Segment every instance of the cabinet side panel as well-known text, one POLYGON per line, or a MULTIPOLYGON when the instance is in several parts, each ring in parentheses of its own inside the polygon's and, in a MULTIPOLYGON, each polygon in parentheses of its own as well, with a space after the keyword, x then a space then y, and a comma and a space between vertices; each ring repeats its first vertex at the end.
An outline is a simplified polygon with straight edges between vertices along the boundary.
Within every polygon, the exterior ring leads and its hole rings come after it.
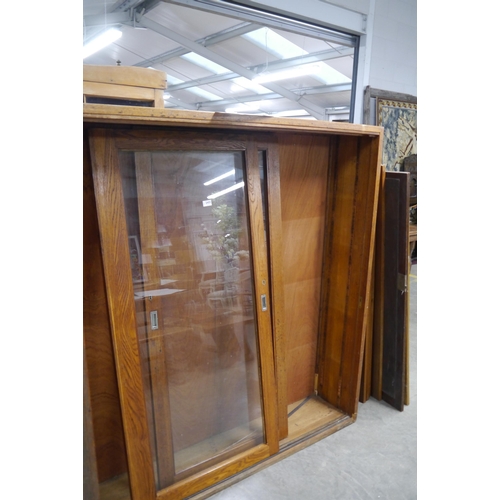
POLYGON ((320 335, 320 346, 318 350, 319 394, 326 400, 335 406, 339 406, 342 353, 347 318, 346 314, 349 289, 351 250, 352 244, 352 224, 354 213, 354 204, 356 184, 357 138, 337 138, 332 138, 331 164, 328 180, 328 201, 326 217, 325 252, 321 303, 322 309, 320 335))
POLYGON ((302 135, 280 135, 281 204, 282 210, 284 295, 285 299, 285 334, 287 369, 287 384, 288 404, 304 398, 314 391, 314 369, 317 344, 319 305, 323 251, 324 219, 329 151, 329 137, 304 134, 302 135))
POLYGON ((362 350, 369 307, 368 299, 372 275, 371 271, 374 241, 376 206, 378 198, 379 166, 379 138, 354 137, 333 140, 332 168, 335 173, 329 177, 329 194, 334 197, 329 204, 326 226, 325 263, 323 276, 321 346, 319 353, 319 393, 328 401, 352 416, 356 413, 360 386, 362 350))
POLYGON ((343 346, 341 378, 340 408, 350 415, 355 415, 358 407, 364 340, 370 307, 369 301, 371 285, 377 208, 378 202, 380 173, 379 166, 379 144, 378 139, 365 136, 360 138, 358 145, 357 182, 355 194, 355 209, 352 230, 353 237, 352 246, 350 278, 345 339, 343 346))
POLYGON ((84 181, 83 204, 83 243, 84 264, 83 283, 83 321, 91 405, 93 418, 93 426, 99 482, 104 481, 126 471, 127 467, 122 422, 108 313, 108 308, 105 289, 94 192, 88 147, 88 138, 84 136, 84 147, 83 175, 84 181))

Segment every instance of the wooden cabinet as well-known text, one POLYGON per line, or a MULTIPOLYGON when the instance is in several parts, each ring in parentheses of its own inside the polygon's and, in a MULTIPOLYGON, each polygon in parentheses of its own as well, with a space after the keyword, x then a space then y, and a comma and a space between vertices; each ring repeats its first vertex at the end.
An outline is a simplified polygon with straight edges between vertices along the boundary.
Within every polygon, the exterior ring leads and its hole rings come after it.
POLYGON ((98 477, 102 498, 110 498, 123 484, 133 499, 201 498, 249 473, 340 429, 356 421, 365 326, 367 319, 379 178, 381 127, 119 106, 86 104, 84 108, 84 307, 85 345, 98 477))

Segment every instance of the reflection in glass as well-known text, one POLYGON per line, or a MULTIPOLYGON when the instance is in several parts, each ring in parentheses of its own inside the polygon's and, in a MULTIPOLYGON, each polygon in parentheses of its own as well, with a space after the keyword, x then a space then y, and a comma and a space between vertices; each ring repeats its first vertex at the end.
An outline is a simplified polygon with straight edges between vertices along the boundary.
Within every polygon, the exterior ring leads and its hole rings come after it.
POLYGON ((139 338, 157 487, 161 489, 197 471, 231 457, 264 441, 261 404, 249 230, 248 225, 243 152, 208 152, 163 151, 159 152, 121 152, 120 162, 127 215, 127 223, 139 338))

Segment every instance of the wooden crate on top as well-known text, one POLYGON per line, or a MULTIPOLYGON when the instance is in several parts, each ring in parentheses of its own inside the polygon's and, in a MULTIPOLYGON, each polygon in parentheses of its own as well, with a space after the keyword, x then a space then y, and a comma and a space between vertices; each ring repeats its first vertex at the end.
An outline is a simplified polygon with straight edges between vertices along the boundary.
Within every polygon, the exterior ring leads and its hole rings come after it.
POLYGON ((158 108, 164 108, 163 94, 166 88, 166 73, 158 70, 146 68, 123 66, 113 66, 83 65, 83 99, 85 103, 115 104, 153 107, 158 108))

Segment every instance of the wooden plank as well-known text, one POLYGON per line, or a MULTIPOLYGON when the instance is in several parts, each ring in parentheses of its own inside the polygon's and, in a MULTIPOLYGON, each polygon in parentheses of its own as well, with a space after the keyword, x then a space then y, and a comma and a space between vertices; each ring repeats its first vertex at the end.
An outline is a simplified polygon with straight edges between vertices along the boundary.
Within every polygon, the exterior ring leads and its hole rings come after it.
POLYGON ((385 265, 383 365, 382 376, 382 399, 400 411, 404 410, 406 357, 406 322, 408 266, 409 228, 409 174, 405 172, 387 172, 385 186, 386 202, 385 211, 385 236, 384 240, 385 250, 384 255, 385 265))
POLYGON ((138 342, 136 332, 136 322, 131 270, 129 266, 121 266, 122 262, 129 262, 128 235, 124 217, 124 205, 118 163, 118 152, 110 140, 109 131, 91 130, 90 138, 93 173, 100 230, 102 238, 102 252, 111 325, 125 437, 129 467, 129 474, 132 496, 146 500, 155 500, 156 493, 149 434, 148 430, 138 342))
POLYGON ((90 82, 83 82, 83 94, 86 96, 103 97, 142 101, 155 101, 155 93, 154 89, 139 87, 121 86, 109 84, 90 82))
POLYGON ((366 137, 360 137, 358 145, 357 181, 355 195, 355 210, 352 225, 352 241, 350 262, 351 270, 349 283, 345 338, 342 348, 341 384, 340 391, 339 409, 350 415, 355 415, 357 411, 361 376, 361 364, 364 342, 365 326, 368 318, 369 304, 369 295, 371 286, 376 217, 380 173, 379 169, 381 150, 379 142, 366 137))
POLYGON ((161 89, 165 89, 167 85, 166 80, 166 73, 156 69, 127 66, 93 65, 83 64, 83 80, 89 82, 105 83, 119 85, 140 87, 161 89))
POLYGON ((364 134, 379 136, 383 134, 383 127, 371 125, 359 125, 347 123, 297 119, 291 118, 281 118, 244 115, 238 115, 216 112, 134 107, 128 106, 107 106, 99 104, 83 104, 83 111, 84 123, 109 123, 163 125, 175 125, 181 127, 201 127, 205 129, 214 129, 253 130, 260 132, 265 130, 306 132, 342 136, 358 136, 364 134))
POLYGON ((382 164, 380 168, 381 171, 378 208, 376 228, 375 259, 374 263, 375 271, 374 300, 373 320, 372 361, 372 370, 371 395, 378 400, 382 400, 382 377, 383 355, 383 332, 384 328, 383 324, 384 316, 383 310, 384 306, 384 238, 385 216, 385 168, 382 164))
POLYGON ((163 90, 155 89, 154 92, 154 100, 153 100, 155 108, 164 108, 164 97, 163 99, 164 94, 163 90))
POLYGON ((332 151, 331 164, 327 190, 330 195, 327 202, 325 228, 325 255, 321 303, 322 316, 320 326, 320 346, 318 350, 319 367, 318 394, 332 405, 339 407, 340 397, 340 377, 346 317, 352 238, 352 220, 354 212, 354 197, 356 181, 357 138, 343 139, 341 146, 337 137, 332 142, 332 151))
POLYGON ((319 395, 349 415, 355 415, 357 411, 361 374, 361 359, 369 305, 368 300, 372 274, 371 270, 374 242, 376 209, 378 198, 380 151, 380 140, 367 138, 344 140, 332 149, 332 163, 335 167, 335 175, 330 177, 328 193, 334 193, 334 200, 330 200, 327 209, 327 232, 324 255, 336 257, 325 264, 323 275, 322 302, 323 319, 320 330, 322 337, 319 353, 319 395))
POLYGON ((112 338, 109 321, 109 314, 104 279, 99 232, 87 134, 85 134, 83 146, 84 151, 83 160, 83 254, 84 258, 83 273, 83 318, 85 349, 88 370, 88 374, 98 475, 100 482, 123 473, 127 470, 126 456, 119 396, 113 352, 112 338))
MULTIPOLYGON (((173 483, 175 472, 170 410, 166 356, 167 349, 164 341, 165 327, 163 319, 162 301, 160 296, 151 296, 149 300, 144 301, 145 309, 146 329, 148 342, 152 392, 153 418, 155 429, 155 438, 157 479, 159 488, 163 488, 173 483), (151 331, 148 319, 154 310, 158 315, 158 331, 151 331)), ((160 274, 155 257, 155 247, 157 243, 158 228, 156 219, 155 200, 156 196, 154 184, 150 152, 137 152, 135 156, 137 195, 142 253, 151 255, 153 261, 148 270, 149 283, 155 289, 160 288, 160 274)))
POLYGON ((264 146, 258 145, 259 148, 266 147, 267 173, 267 212, 269 231, 269 262, 271 277, 271 297, 273 328, 274 354, 277 390, 278 433, 280 440, 288 435, 287 396, 287 374, 285 332, 285 309, 283 263, 283 246, 281 200, 279 154, 277 142, 267 142, 264 146))

